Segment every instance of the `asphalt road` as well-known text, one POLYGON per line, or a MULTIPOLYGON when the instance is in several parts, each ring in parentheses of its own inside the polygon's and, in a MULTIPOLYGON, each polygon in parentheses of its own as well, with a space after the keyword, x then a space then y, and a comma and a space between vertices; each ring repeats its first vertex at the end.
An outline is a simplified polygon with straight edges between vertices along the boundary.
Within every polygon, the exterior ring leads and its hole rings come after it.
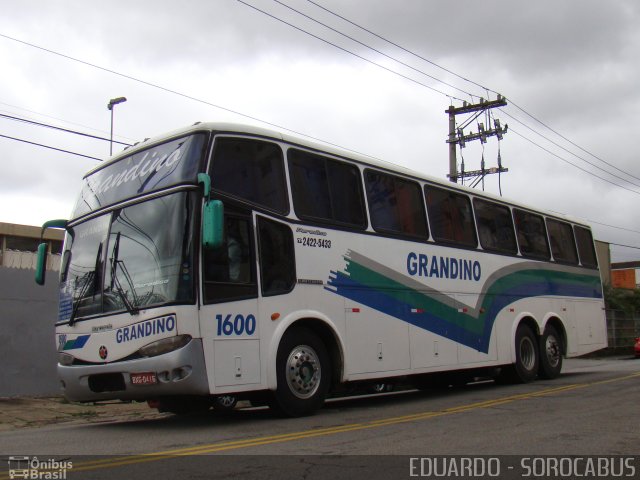
MULTIPOLYGON (((550 381, 537 381, 529 384, 503 386, 488 382, 432 392, 405 391, 373 396, 333 400, 314 416, 295 419, 276 419, 267 409, 241 409, 225 415, 215 413, 181 417, 174 416, 83 425, 63 425, 24 429, 0 433, 0 453, 4 459, 22 456, 73 462, 65 478, 191 478, 350 478, 407 478, 420 471, 410 458, 451 455, 496 457, 507 463, 522 461, 518 456, 594 456, 635 455, 635 475, 640 476, 640 431, 638 419, 640 400, 640 359, 569 359, 560 378, 550 381)), ((6 470, 0 470, 0 480, 8 477, 6 470)), ((484 467, 488 457, 481 457, 484 467)))

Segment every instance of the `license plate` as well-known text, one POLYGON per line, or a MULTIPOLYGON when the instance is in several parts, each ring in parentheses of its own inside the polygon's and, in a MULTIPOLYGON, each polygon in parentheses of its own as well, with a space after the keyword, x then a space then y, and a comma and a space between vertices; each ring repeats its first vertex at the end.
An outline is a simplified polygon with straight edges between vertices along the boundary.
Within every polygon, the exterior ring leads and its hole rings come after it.
POLYGON ((157 384, 157 377, 155 372, 143 372, 139 373, 130 373, 131 383, 134 385, 152 385, 157 384))

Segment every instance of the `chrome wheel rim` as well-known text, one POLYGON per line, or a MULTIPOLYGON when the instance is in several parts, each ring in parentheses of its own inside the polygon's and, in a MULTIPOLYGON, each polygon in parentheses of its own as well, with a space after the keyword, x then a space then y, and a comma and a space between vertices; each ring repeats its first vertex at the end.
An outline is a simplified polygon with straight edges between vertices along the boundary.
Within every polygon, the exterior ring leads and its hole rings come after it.
POLYGON ((523 337, 520 342, 520 360, 522 365, 526 370, 531 371, 535 368, 535 347, 531 338, 527 337, 523 337))
POLYGON ((313 396, 319 389, 321 377, 321 367, 318 355, 312 347, 305 345, 301 345, 294 348, 289 355, 286 365, 286 378, 290 391, 297 397, 301 399, 307 399, 313 396))
POLYGON ((545 348, 546 356, 548 363, 551 367, 557 367, 560 361, 560 346, 558 340, 552 335, 548 335, 545 341, 545 348))

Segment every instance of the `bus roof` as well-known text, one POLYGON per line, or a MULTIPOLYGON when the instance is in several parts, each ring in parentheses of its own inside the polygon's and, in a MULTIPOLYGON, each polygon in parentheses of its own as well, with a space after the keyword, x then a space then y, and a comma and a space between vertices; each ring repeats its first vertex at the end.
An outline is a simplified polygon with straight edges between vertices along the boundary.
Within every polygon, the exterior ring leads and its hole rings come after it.
POLYGON ((574 223, 589 227, 586 222, 562 213, 547 211, 511 200, 486 192, 480 192, 472 188, 451 182, 371 156, 331 144, 300 133, 279 131, 248 124, 217 122, 197 122, 190 126, 171 131, 139 142, 117 154, 88 172, 85 177, 111 164, 140 151, 172 139, 198 132, 213 131, 222 133, 245 134, 279 140, 298 146, 350 160, 365 165, 395 173, 418 180, 427 181, 438 185, 442 187, 460 191, 481 198, 485 198, 508 205, 541 213, 547 216, 559 218, 574 223))

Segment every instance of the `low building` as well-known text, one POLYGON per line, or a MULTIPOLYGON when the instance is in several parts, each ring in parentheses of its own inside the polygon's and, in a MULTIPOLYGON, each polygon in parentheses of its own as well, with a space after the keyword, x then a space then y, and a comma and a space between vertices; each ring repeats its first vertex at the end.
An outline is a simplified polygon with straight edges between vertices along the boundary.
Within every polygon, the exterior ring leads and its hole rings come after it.
MULTIPOLYGON (((3 267, 25 269, 35 269, 37 256, 36 252, 41 240, 41 227, 4 223, 0 222, 0 266, 3 267)), ((62 248, 64 236, 64 231, 56 229, 47 229, 44 234, 43 241, 48 244, 48 257, 47 270, 59 271, 62 248)))
POLYGON ((612 278, 611 285, 615 288, 634 289, 640 287, 640 275, 637 274, 640 269, 640 261, 636 261, 634 262, 620 262, 611 264, 611 276, 612 278))

